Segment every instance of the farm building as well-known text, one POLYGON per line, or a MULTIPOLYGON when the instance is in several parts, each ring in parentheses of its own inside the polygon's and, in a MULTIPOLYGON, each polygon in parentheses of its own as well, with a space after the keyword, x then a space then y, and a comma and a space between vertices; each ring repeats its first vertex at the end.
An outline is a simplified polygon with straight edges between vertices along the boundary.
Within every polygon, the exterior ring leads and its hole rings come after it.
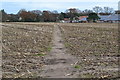
POLYGON ((120 14, 112 14, 110 15, 99 15, 100 19, 99 21, 102 22, 112 22, 116 23, 120 22, 120 14))

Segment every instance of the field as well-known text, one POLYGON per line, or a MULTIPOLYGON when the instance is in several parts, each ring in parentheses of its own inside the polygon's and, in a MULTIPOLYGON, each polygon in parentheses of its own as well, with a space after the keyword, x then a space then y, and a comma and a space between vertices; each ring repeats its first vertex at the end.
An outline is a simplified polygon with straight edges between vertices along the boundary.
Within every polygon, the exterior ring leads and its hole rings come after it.
POLYGON ((47 54, 47 53, 51 47, 50 45, 51 43, 53 30, 53 26, 51 25, 39 24, 41 25, 35 24, 36 25, 30 24, 17 24, 11 23, 9 24, 2 24, 3 27, 2 30, 3 35, 2 36, 3 47, 2 52, 3 52, 2 57, 3 61, 2 65, 3 73, 3 77, 9 78, 10 77, 28 77, 36 75, 40 70, 42 65, 44 64, 43 61, 43 56, 47 54), (33 73, 30 73, 31 72, 33 73))
POLYGON ((80 67, 79 71, 80 73, 79 77, 84 77, 82 78, 90 77, 88 78, 103 77, 117 77, 118 75, 118 71, 117 73, 118 67, 118 33, 117 24, 100 24, 96 23, 98 24, 91 24, 71 25, 64 24, 60 25, 62 26, 61 28, 63 32, 64 41, 65 41, 64 43, 67 49, 67 53, 71 53, 73 55, 78 56, 82 59, 78 61, 77 65, 81 66, 80 67))
POLYGON ((119 56, 118 51, 118 24, 114 23, 102 23, 104 24, 96 23, 2 23, 2 44, 3 42, 2 49, 2 65, 3 77, 6 78, 25 78, 29 77, 32 78, 39 77, 43 77, 42 75, 46 74, 45 75, 44 77, 55 77, 55 75, 49 75, 53 73, 52 72, 51 70, 56 71, 56 66, 59 67, 59 64, 64 65, 66 66, 64 68, 70 68, 70 70, 65 69, 64 71, 60 70, 63 69, 63 66, 58 69, 57 77, 70 78, 68 77, 75 78, 111 78, 118 77, 118 60, 119 56), (68 71, 67 76, 62 75, 65 70, 67 71, 68 71), (42 74, 43 69, 49 74, 47 74, 43 72, 42 74), (53 67, 52 69, 48 69, 48 67, 53 67), (55 50, 56 52, 58 55, 55 54, 55 50), (60 53, 64 53, 65 54, 60 54, 60 53), (71 60, 71 63, 68 62, 71 60), (45 68, 43 67, 48 66, 45 68))

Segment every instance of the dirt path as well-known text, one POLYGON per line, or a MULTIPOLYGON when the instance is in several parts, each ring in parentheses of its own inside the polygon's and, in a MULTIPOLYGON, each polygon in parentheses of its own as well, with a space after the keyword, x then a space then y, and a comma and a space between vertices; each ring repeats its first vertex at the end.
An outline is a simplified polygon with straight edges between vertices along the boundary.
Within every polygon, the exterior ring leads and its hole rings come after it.
POLYGON ((53 44, 51 52, 46 56, 45 57, 45 66, 43 66, 43 71, 41 72, 41 76, 47 78, 45 77, 50 78, 76 78, 77 76, 78 75, 74 73, 75 71, 74 65, 77 61, 77 58, 69 54, 65 53, 65 48, 64 46, 62 37, 61 37, 62 35, 58 25, 54 25, 54 30, 53 39, 54 37, 53 42, 53 44))

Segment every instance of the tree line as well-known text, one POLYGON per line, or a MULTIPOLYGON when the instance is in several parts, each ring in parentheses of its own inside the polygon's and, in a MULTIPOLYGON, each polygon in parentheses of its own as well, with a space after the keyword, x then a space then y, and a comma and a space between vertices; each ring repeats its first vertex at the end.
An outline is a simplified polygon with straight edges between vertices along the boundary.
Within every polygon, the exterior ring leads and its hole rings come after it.
MULTIPOLYGON (((95 18, 93 19, 98 19, 100 18, 96 15, 99 14, 104 15, 108 15, 113 13, 115 12, 113 8, 107 7, 101 8, 103 7, 95 6, 93 9, 93 10, 86 9, 82 11, 78 9, 74 8, 67 9, 65 12, 58 13, 58 11, 54 10, 56 11, 44 11, 36 10, 28 11, 24 9, 18 10, 20 11, 16 14, 8 14, 3 10, 0 11, 0 15, 2 15, 1 21, 4 22, 8 21, 9 22, 57 22, 61 20, 64 20, 64 18, 69 18, 71 23, 73 19, 74 20, 77 20, 79 16, 92 16, 91 15, 95 18)), ((88 20, 92 19, 90 18, 92 17, 89 17, 88 20)))

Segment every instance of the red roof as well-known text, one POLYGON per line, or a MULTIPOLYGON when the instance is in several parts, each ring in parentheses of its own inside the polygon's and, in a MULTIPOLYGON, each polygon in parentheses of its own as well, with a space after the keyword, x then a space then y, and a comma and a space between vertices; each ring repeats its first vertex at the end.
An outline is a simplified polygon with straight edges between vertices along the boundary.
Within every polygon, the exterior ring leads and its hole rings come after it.
POLYGON ((69 18, 64 18, 64 21, 69 21, 69 18))
POLYGON ((81 16, 77 18, 80 20, 84 18, 87 18, 89 16, 81 16))

